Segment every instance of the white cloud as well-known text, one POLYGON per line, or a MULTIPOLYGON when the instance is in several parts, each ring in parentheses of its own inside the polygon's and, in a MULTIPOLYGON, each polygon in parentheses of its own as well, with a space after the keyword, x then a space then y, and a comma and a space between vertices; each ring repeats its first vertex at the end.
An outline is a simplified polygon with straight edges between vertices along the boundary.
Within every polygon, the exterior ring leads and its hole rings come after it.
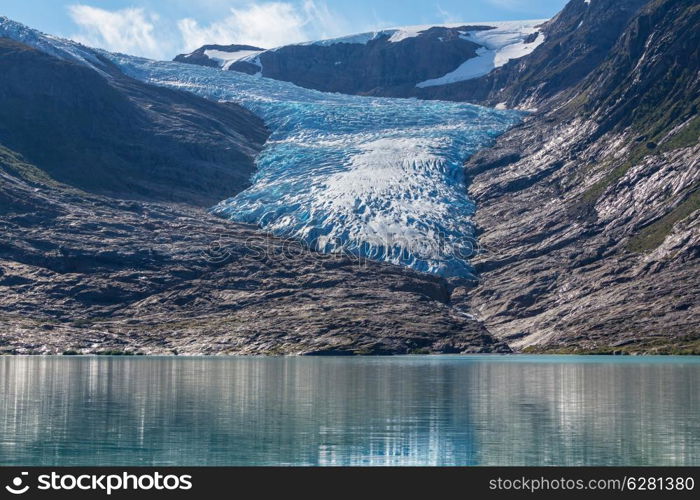
POLYGON ((349 34, 347 23, 339 16, 331 11, 325 2, 317 2, 313 0, 305 0, 303 7, 305 18, 305 29, 310 34, 313 39, 320 39, 337 37, 343 35, 349 34))
POLYGON ((441 19, 442 23, 448 24, 461 22, 461 19, 453 14, 453 13, 442 8, 439 2, 436 6, 437 15, 441 19))
POLYGON ((189 52, 205 44, 249 44, 267 48, 318 39, 336 37, 350 32, 345 21, 333 13, 323 0, 300 0, 293 2, 257 2, 223 9, 224 3, 231 5, 231 0, 206 0, 213 11, 222 9, 225 14, 208 25, 189 17, 176 20, 161 19, 154 11, 134 7, 111 11, 83 4, 69 5, 68 11, 79 30, 69 37, 85 45, 156 59, 169 59, 179 52, 189 52))
POLYGON ((181 19, 178 24, 183 40, 185 51, 190 51, 206 44, 247 44, 267 48, 306 41, 317 38, 326 38, 344 34, 342 21, 330 11, 325 3, 319 3, 312 0, 306 0, 302 3, 296 5, 286 2, 252 3, 242 8, 231 8, 228 16, 206 26, 201 26, 196 20, 189 18, 181 19))
POLYGON ((156 14, 145 11, 141 8, 128 8, 114 11, 110 11, 86 5, 77 4, 68 7, 69 13, 74 22, 79 26, 80 30, 70 38, 89 46, 97 47, 116 52, 120 52, 160 59, 166 56, 169 47, 167 42, 158 38, 154 31, 159 18, 156 14))

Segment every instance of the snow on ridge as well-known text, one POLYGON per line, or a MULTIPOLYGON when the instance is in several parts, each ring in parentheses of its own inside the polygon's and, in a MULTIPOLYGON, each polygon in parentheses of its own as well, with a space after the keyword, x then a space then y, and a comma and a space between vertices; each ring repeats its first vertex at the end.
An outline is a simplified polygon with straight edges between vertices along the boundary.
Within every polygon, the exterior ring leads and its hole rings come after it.
POLYGON ((329 46, 342 43, 366 45, 369 42, 380 38, 384 36, 391 36, 396 30, 381 30, 379 31, 369 32, 350 35, 331 39, 321 40, 302 43, 295 45, 306 45, 329 46))
POLYGON ((546 20, 533 20, 529 21, 516 21, 489 23, 482 23, 495 29, 472 31, 466 31, 461 34, 462 38, 482 46, 477 51, 477 57, 467 60, 455 70, 441 77, 418 83, 416 86, 420 88, 442 85, 473 79, 487 74, 496 68, 503 66, 510 60, 520 58, 529 54, 544 41, 544 34, 537 28, 546 20), (537 32, 536 40, 528 42, 528 38, 537 32))
POLYGON ((547 19, 541 19, 537 20, 509 21, 483 22, 468 22, 416 25, 390 28, 374 31, 355 34, 335 38, 306 42, 292 45, 313 45, 328 46, 341 43, 364 44, 385 36, 389 37, 388 41, 392 43, 397 43, 407 39, 417 37, 426 31, 432 28, 443 28, 454 29, 468 26, 487 27, 493 27, 499 29, 505 29, 516 30, 521 27, 531 28, 547 21, 547 19))
POLYGON ((88 48, 79 43, 69 40, 64 39, 32 29, 22 24, 12 20, 4 16, 0 16, 0 35, 24 43, 53 56, 65 60, 69 60, 87 65, 99 72, 103 73, 103 64, 96 56, 96 51, 88 48))
POLYGON ((295 45, 308 45, 329 46, 342 43, 366 45, 369 42, 384 37, 389 37, 388 41, 392 43, 397 43, 409 38, 417 37, 423 32, 434 27, 455 28, 470 25, 480 25, 483 23, 451 23, 449 24, 417 25, 413 26, 389 28, 381 30, 350 35, 334 38, 302 43, 295 45))
POLYGON ((396 43, 411 38, 417 37, 426 31, 432 28, 443 28, 454 29, 469 26, 494 26, 495 23, 466 23, 461 23, 434 24, 424 25, 419 25, 400 27, 389 29, 393 33, 389 39, 389 42, 396 43))
POLYGON ((238 61, 243 60, 253 59, 265 50, 246 50, 228 51, 212 49, 208 49, 204 51, 204 55, 210 59, 217 61, 223 70, 228 70, 232 64, 238 61))

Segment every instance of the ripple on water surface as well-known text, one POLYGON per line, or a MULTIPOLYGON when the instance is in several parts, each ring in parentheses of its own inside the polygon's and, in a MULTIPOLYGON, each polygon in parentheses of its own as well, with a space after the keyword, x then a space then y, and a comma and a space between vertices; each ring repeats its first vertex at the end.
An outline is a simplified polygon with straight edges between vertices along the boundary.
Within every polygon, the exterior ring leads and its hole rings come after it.
POLYGON ((490 465, 700 465, 699 391, 700 361, 690 358, 614 359, 610 357, 450 356, 383 358, 194 358, 0 357, 0 465, 490 465))

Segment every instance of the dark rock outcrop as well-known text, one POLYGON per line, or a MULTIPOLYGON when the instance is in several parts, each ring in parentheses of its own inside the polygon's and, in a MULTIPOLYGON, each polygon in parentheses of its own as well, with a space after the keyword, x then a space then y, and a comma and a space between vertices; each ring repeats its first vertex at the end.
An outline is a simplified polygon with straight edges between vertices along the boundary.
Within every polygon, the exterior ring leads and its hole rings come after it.
MULTIPOLYGON (((441 76, 455 69, 463 62, 475 56, 479 45, 460 37, 460 31, 481 29, 486 27, 447 28, 434 27, 427 30, 420 35, 396 42, 389 41, 390 35, 383 35, 364 44, 352 43, 337 43, 329 45, 293 45, 266 52, 259 56, 263 76, 294 83, 303 87, 324 91, 368 95, 399 96, 407 94, 417 83, 441 76)), ((233 63, 231 70, 246 69, 239 63, 233 63)))
POLYGON ((39 165, 52 178, 91 192, 154 200, 187 202, 208 206, 246 188, 254 167, 254 159, 269 134, 260 119, 237 105, 211 102, 188 93, 145 85, 124 75, 104 61, 106 75, 85 66, 51 56, 14 41, 0 38, 0 143, 21 154, 29 161, 39 165))

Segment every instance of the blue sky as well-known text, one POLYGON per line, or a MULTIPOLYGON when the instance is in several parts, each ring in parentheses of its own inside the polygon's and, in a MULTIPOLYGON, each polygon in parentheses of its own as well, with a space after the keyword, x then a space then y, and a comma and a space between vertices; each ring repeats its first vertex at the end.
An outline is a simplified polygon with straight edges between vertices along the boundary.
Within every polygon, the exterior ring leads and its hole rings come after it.
POLYGON ((83 0, 71 1, 49 0, 2 0, 0 14, 46 32, 75 39, 89 45, 153 58, 168 59, 181 52, 188 52, 206 43, 246 43, 268 48, 285 44, 332 37, 396 26, 455 22, 539 19, 553 17, 568 0, 290 0, 268 1, 233 0, 83 0))

